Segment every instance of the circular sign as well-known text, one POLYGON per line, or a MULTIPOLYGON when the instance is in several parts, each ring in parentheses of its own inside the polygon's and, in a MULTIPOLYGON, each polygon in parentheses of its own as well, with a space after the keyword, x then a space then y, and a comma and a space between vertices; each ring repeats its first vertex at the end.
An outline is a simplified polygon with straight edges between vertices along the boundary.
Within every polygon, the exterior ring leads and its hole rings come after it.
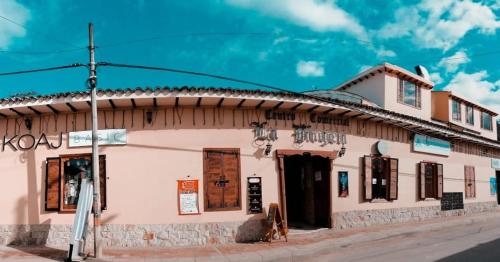
POLYGON ((377 150, 379 154, 384 155, 388 153, 389 146, 387 142, 380 140, 382 141, 378 141, 376 145, 376 150, 377 150))

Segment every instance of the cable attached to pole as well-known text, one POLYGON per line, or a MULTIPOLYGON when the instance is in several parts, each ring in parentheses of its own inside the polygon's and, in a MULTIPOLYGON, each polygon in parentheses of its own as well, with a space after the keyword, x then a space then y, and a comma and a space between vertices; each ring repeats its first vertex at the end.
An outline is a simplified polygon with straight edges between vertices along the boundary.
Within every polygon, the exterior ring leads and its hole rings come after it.
POLYGON ((26 70, 20 71, 10 72, 0 73, 0 76, 14 75, 21 74, 31 73, 48 71, 59 70, 71 68, 81 67, 85 67, 88 65, 77 63, 69 65, 53 67, 37 69, 26 70))

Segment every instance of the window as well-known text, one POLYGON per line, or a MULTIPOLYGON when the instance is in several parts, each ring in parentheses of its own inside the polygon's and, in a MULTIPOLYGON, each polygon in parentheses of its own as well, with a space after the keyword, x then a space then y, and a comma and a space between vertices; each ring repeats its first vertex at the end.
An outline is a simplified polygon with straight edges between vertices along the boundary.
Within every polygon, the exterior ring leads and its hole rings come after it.
POLYGON ((426 162, 420 162, 420 198, 423 199, 430 198, 441 199, 443 192, 443 164, 430 163, 426 162))
POLYGON ((466 123, 473 125, 474 125, 474 111, 472 106, 470 105, 466 105, 466 123))
POLYGON ((240 158, 239 149, 204 149, 204 204, 204 211, 216 211, 237 210, 241 210, 240 189, 240 158))
POLYGON ((364 156, 364 170, 365 192, 365 200, 378 199, 385 199, 389 201, 397 199, 398 193, 398 159, 374 156, 364 156))
POLYGON ((464 180, 465 182, 465 198, 474 198, 476 197, 475 179, 475 167, 471 166, 465 166, 464 174, 465 178, 464 180))
POLYGON ((400 83, 398 91, 398 101, 407 105, 410 105, 419 108, 421 108, 421 90, 419 86, 412 82, 401 79, 400 79, 399 83, 400 83))
POLYGON ((491 114, 490 114, 486 112, 481 112, 481 128, 488 130, 492 130, 492 118, 491 114))
POLYGON ((454 99, 452 99, 452 119, 457 121, 461 121, 461 105, 459 101, 454 99))
MULTIPOLYGON (((80 155, 63 155, 59 157, 47 158, 46 163, 46 181, 45 204, 45 210, 48 211, 71 212, 75 212, 77 206, 81 182, 81 172, 91 172, 91 154, 82 154, 80 155)), ((99 157, 99 168, 101 203, 101 208, 106 210, 106 158, 104 154, 99 157)))

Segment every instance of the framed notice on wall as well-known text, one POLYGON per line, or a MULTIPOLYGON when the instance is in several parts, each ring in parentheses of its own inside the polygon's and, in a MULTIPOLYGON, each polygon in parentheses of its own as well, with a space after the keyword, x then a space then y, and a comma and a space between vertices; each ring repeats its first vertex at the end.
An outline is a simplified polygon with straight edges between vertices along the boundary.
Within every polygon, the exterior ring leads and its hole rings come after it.
POLYGON ((490 194, 492 195, 496 195, 497 193, 497 182, 495 177, 490 177, 490 194))
POLYGON ((199 210, 198 193, 198 180, 178 180, 178 209, 179 215, 195 215, 200 214, 199 210))

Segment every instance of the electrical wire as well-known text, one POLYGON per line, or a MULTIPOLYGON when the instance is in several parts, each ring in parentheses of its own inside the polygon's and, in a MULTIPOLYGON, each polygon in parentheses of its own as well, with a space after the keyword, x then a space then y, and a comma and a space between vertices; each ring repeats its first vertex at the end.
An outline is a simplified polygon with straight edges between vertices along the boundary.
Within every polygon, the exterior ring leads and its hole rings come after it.
POLYGON ((81 48, 65 49, 49 51, 32 51, 12 50, 0 50, 0 53, 6 53, 22 55, 45 55, 56 54, 72 52, 77 51, 89 49, 86 47, 79 47, 81 48))
POLYGON ((36 69, 26 70, 10 72, 0 73, 0 76, 15 75, 22 74, 39 72, 48 71, 58 70, 70 68, 80 67, 84 67, 88 66, 83 64, 77 63, 69 65, 53 67, 36 69))

